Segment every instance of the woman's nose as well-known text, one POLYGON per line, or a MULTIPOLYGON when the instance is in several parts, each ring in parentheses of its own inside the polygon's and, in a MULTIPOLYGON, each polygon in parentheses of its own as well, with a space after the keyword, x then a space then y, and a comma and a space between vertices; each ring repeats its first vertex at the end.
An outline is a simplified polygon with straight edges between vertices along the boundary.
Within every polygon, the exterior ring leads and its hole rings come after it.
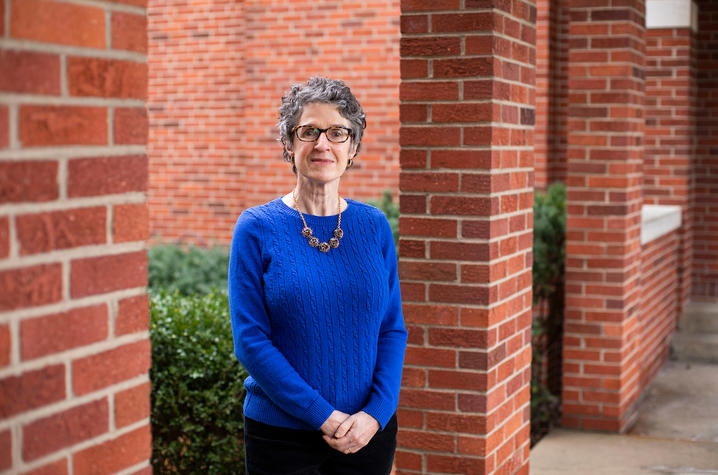
POLYGON ((315 142, 315 148, 325 149, 330 147, 330 143, 326 136, 326 132, 322 132, 319 136, 315 142))

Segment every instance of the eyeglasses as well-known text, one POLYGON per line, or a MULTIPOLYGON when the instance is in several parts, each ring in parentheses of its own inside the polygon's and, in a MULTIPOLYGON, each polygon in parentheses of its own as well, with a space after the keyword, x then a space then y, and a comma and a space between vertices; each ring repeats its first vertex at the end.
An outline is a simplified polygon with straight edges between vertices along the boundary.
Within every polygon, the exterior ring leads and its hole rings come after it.
POLYGON ((322 129, 308 125, 303 125, 299 126, 296 126, 292 131, 300 141, 309 142, 313 142, 317 141, 322 133, 324 133, 328 141, 335 143, 342 143, 347 141, 352 135, 352 129, 344 127, 333 126, 325 129, 322 129))

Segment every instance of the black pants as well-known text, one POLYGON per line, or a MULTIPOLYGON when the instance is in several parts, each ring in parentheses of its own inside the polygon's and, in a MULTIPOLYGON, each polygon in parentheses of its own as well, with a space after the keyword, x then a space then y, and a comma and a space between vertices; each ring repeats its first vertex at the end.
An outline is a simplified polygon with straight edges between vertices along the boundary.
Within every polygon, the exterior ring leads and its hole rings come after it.
POLYGON ((268 425, 245 417, 244 435, 247 475, 390 475, 396 445, 397 423, 395 414, 382 431, 377 432, 369 443, 358 452, 351 454, 344 454, 333 449, 323 440, 321 431, 291 429, 268 425))

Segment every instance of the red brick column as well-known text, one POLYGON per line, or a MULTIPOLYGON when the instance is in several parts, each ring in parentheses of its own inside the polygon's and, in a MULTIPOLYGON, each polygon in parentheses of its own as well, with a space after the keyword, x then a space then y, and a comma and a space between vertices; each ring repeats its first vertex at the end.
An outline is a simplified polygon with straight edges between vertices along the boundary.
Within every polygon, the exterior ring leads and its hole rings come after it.
POLYGON ((402 1, 401 74, 401 163, 400 274, 409 339, 399 413, 400 428, 397 458, 398 473, 528 473, 530 408, 531 272, 533 177, 532 137, 534 118, 535 6, 531 1, 495 2, 459 0, 447 2, 402 1))
POLYGON ((610 0, 575 3, 570 9, 569 46, 568 200, 567 210, 566 297, 563 367, 563 425, 571 427, 620 431, 625 428, 633 415, 633 405, 638 395, 639 372, 637 337, 640 265, 641 196, 644 118, 644 0, 632 0, 617 6, 610 0))
POLYGON ((682 223, 679 231, 680 243, 678 303, 677 312, 680 316, 684 302, 690 297, 693 252, 694 192, 693 156, 695 151, 694 143, 696 131, 695 113, 696 73, 696 48, 694 34, 688 25, 683 28, 660 28, 647 30, 646 57, 646 124, 643 190, 644 204, 679 205, 682 209, 682 223))
POLYGON ((147 71, 145 60, 145 0, 104 1, 0 0, 0 53, 0 469, 15 473, 151 473, 150 458, 148 301, 145 292, 147 259, 145 249, 148 225, 145 197, 147 181, 145 98, 147 71))

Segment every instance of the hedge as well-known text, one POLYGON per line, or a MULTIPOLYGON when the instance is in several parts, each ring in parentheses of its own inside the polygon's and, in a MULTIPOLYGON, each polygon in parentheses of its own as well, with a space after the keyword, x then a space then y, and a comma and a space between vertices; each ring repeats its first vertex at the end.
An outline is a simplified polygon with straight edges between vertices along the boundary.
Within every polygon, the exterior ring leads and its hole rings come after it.
POLYGON ((220 246, 208 249, 191 246, 185 251, 179 245, 165 244, 150 247, 149 252, 148 277, 150 289, 163 290, 171 293, 176 290, 182 295, 207 294, 214 289, 225 289, 227 285, 227 275, 229 259, 229 250, 220 246))
POLYGON ((199 473, 220 474, 243 473, 243 380, 248 374, 235 357, 231 332, 227 296, 225 292, 211 292, 206 295, 184 296, 177 292, 170 294, 162 292, 151 294, 151 319, 150 334, 152 345, 152 364, 150 375, 152 383, 151 402, 152 406, 151 417, 153 441, 152 461, 154 473, 199 473))

